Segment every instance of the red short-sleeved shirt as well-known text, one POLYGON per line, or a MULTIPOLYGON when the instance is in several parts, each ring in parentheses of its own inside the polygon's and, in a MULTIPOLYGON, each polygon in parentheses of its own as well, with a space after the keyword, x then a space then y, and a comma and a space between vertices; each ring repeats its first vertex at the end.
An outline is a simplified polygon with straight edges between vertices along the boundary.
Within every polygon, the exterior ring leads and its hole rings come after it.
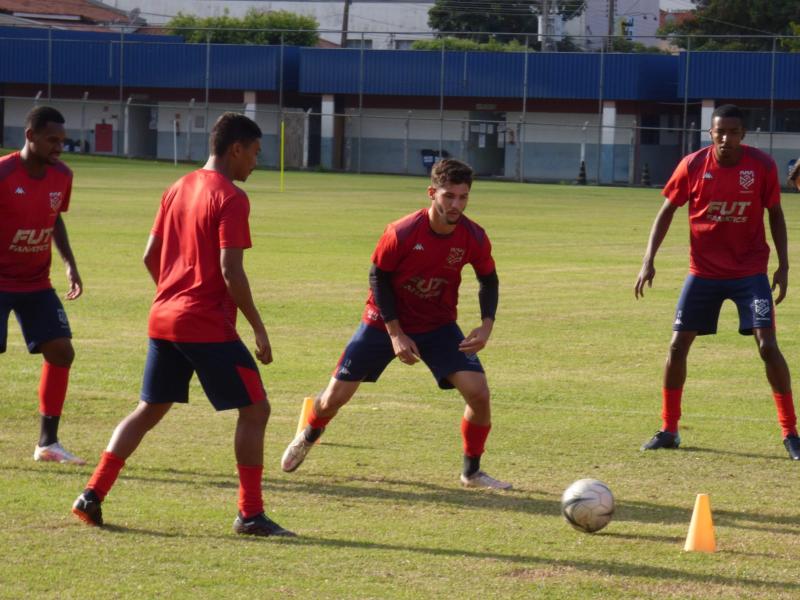
MULTIPOLYGON (((475 223, 462 215, 454 231, 447 235, 436 234, 431 228, 427 209, 421 209, 387 226, 372 256, 373 263, 382 270, 393 273, 391 279, 400 325, 406 333, 423 333, 455 321, 457 317, 458 290, 461 280, 461 271, 465 264, 471 264, 478 275, 488 275, 496 269, 491 253, 491 244, 484 230, 475 223)), ((380 328, 385 327, 372 292, 370 292, 362 319, 366 324, 380 328)))
POLYGON ((227 291, 220 264, 221 248, 249 248, 251 244, 248 220, 249 214, 249 202, 246 194, 228 179, 215 171, 200 169, 185 176, 172 185, 164 194, 151 233, 161 239, 160 273, 155 300, 151 308, 148 331, 149 337, 179 342, 223 342, 239 339, 235 327, 237 308, 227 291))
POLYGON ((776 165, 770 156, 755 148, 743 145, 743 153, 739 163, 731 167, 721 166, 715 159, 713 145, 684 157, 663 190, 663 195, 677 207, 688 203, 690 230, 690 272, 701 277, 720 279, 739 278, 767 272, 770 249, 766 241, 764 223, 764 210, 780 203, 780 188, 776 165))
POLYGON ((37 291, 51 288, 50 274, 52 233, 59 214, 68 210, 73 177, 70 169, 61 162, 47 166, 44 177, 40 179, 32 178, 23 166, 19 151, 0 158, 0 291, 21 292, 37 291))

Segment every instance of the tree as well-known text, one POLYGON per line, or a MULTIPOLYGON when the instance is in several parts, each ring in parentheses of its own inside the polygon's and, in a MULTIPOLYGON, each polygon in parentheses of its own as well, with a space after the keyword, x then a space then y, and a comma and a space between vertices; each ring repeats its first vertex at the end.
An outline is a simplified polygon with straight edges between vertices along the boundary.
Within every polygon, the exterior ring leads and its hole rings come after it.
MULTIPOLYGON (((512 1, 477 1, 465 2, 457 0, 436 0, 429 12, 428 25, 436 31, 452 33, 479 42, 488 42, 490 38, 485 32, 512 34, 507 36, 497 36, 502 43, 514 40, 524 43, 525 35, 538 32, 538 18, 542 8, 542 0, 512 1)), ((586 4, 581 0, 550 0, 550 13, 565 19, 580 15, 586 4)))
POLYGON ((283 43, 287 45, 300 46, 315 46, 319 38, 317 21, 313 17, 300 15, 285 11, 262 12, 251 8, 243 18, 230 17, 226 9, 224 16, 201 18, 196 16, 179 13, 166 24, 170 33, 181 36, 189 43, 204 43, 208 40, 213 43, 259 45, 277 45, 283 43))
POLYGON ((659 30, 660 34, 673 40, 676 45, 686 49, 691 35, 691 50, 772 50, 773 44, 771 37, 746 37, 750 36, 770 36, 793 35, 792 22, 800 22, 800 3, 795 0, 692 0, 696 7, 693 17, 681 23, 674 23, 666 25, 659 30))

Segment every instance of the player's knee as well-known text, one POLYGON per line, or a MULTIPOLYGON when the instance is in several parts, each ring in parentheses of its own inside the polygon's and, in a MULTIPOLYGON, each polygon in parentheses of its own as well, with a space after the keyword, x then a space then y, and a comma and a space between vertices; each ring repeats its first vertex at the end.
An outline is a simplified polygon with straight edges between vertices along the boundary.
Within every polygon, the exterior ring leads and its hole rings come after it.
POLYGON ((488 407, 490 404, 490 392, 488 387, 480 387, 469 391, 464 396, 468 405, 474 408, 483 407, 488 407))
POLYGON ((669 346, 669 355, 671 359, 678 358, 685 358, 688 354, 691 345, 691 341, 683 338, 677 337, 672 339, 669 346))
POLYGON ((41 350, 44 358, 47 362, 53 365, 67 368, 71 366, 75 357, 75 351, 69 339, 60 339, 48 342, 42 346, 41 350))
POLYGON ((760 340, 758 345, 759 355, 764 362, 769 364, 778 362, 783 358, 777 344, 774 340, 760 340))

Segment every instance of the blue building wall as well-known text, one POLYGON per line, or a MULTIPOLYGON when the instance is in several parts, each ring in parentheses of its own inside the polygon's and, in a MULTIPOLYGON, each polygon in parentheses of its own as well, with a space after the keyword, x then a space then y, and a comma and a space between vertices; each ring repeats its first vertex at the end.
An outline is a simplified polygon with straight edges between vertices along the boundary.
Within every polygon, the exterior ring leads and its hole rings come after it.
POLYGON ((600 75, 603 71, 602 98, 609 100, 676 100, 678 58, 671 56, 635 54, 533 53, 527 54, 527 90, 525 90, 526 56, 521 53, 455 52, 366 50, 301 48, 299 56, 299 78, 298 89, 301 93, 424 96, 475 97, 516 98, 598 99, 601 92, 600 75))
POLYGON ((774 96, 776 100, 800 100, 800 53, 740 52, 692 52, 690 56, 685 51, 679 56, 677 94, 682 99, 685 94, 693 98, 769 99, 774 85, 774 96), (773 60, 775 74, 773 83, 773 60), (686 76, 688 67, 688 88, 686 76))

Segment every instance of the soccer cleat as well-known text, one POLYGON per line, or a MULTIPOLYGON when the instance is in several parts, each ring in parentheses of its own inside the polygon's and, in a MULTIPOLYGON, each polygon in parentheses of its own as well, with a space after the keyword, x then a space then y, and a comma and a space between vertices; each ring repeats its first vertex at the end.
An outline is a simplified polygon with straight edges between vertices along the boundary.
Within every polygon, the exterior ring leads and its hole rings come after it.
POLYGON ((641 446, 640 450, 644 451, 648 450, 665 449, 674 449, 679 447, 681 439, 679 434, 666 431, 660 430, 647 442, 641 446))
POLYGON ((512 484, 507 482, 500 481, 490 476, 483 471, 478 471, 471 476, 467 476, 461 473, 460 480, 464 487, 492 489, 498 489, 507 490, 512 488, 512 484))
POLYGON ((58 462, 62 464, 86 465, 86 461, 74 455, 65 449, 58 441, 47 446, 43 447, 37 445, 33 455, 34 460, 48 462, 58 462))
POLYGON ((796 434, 792 435, 784 437, 784 445, 789 455, 792 460, 800 460, 800 437, 796 434))
POLYGON ((281 459, 281 467, 284 472, 293 472, 302 464, 311 448, 315 444, 306 440, 304 431, 301 431, 287 447, 281 459))
POLYGON ((246 519, 239 513, 235 519, 233 526, 235 532, 239 534, 259 536, 273 536, 296 537, 295 533, 285 529, 270 519, 263 513, 264 512, 246 519))
POLYGON ((103 526, 103 522, 101 506, 101 502, 93 491, 87 490, 80 494, 74 503, 72 509, 73 514, 88 525, 93 526, 103 526))

